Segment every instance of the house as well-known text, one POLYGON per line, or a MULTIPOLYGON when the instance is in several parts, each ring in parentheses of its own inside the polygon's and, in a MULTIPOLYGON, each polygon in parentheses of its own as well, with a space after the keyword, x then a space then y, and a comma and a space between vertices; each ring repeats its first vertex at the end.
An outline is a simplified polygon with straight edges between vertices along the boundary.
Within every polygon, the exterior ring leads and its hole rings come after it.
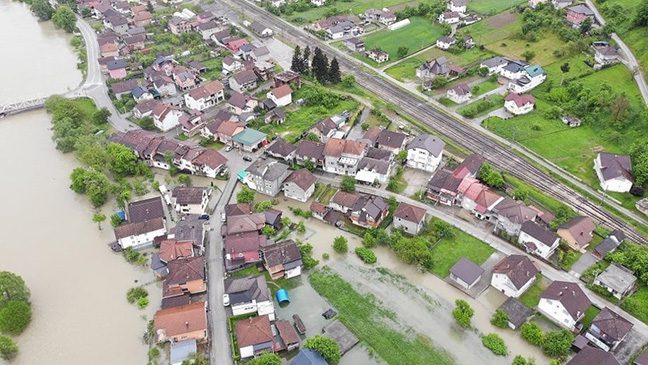
POLYGON ((170 78, 166 76, 156 77, 153 81, 153 85, 155 90, 163 97, 176 95, 177 91, 174 81, 170 78))
POLYGON ((585 346, 582 350, 577 353, 571 360, 566 363, 566 365, 590 365, 594 364, 599 365, 620 365, 619 361, 610 353, 601 350, 590 346, 585 346))
POLYGON ((572 116, 566 115, 564 115, 560 117, 560 118, 562 122, 571 128, 578 127, 582 124, 581 120, 578 118, 572 116))
POLYGON ((128 37, 124 38, 124 43, 128 48, 128 49, 132 51, 137 50, 142 50, 145 48, 146 36, 145 34, 137 34, 139 35, 135 35, 128 37))
POLYGON ((581 325, 580 321, 584 316, 587 309, 591 306, 591 302, 577 283, 560 281, 554 281, 544 290, 540 297, 538 308, 539 312, 558 325, 567 329, 574 330, 581 325))
POLYGON ((620 155, 604 152, 599 152, 594 162, 594 170, 595 170, 600 183, 603 190, 624 193, 630 191, 634 182, 634 179, 632 175, 632 164, 630 156, 626 155, 620 155))
POLYGON ((379 133, 376 138, 375 146, 381 149, 389 151, 395 154, 399 153, 401 149, 405 148, 407 140, 407 135, 397 132, 391 131, 387 129, 382 129, 379 133))
POLYGON ((396 15, 391 11, 386 8, 382 9, 369 9, 364 12, 364 17, 365 21, 375 21, 380 23, 386 26, 393 24, 397 19, 396 15))
POLYGON ((249 152, 253 152, 265 145, 267 141, 266 134, 251 128, 247 128, 239 133, 235 134, 232 138, 233 145, 238 148, 244 151, 249 152))
POLYGON ((632 364, 633 365, 648 365, 648 348, 641 353, 639 357, 638 356, 632 364))
POLYGON ((522 95, 512 92, 507 95, 504 99, 505 101, 504 106, 506 110, 515 115, 521 115, 526 114, 532 111, 534 107, 535 103, 535 99, 532 95, 528 94, 522 95))
POLYGON ((227 236, 240 233, 251 232, 256 232, 261 230, 265 225, 265 215, 262 213, 252 213, 254 214, 238 215, 228 216, 227 219, 226 225, 224 229, 223 236, 227 236))
POLYGON ((527 252, 541 257, 547 260, 555 251, 559 245, 560 239, 556 234, 544 227, 532 221, 527 221, 522 224, 518 238, 518 243, 524 246, 527 252))
POLYGON ((446 50, 450 49, 452 46, 456 44, 456 40, 454 37, 448 36, 443 36, 438 39, 437 38, 436 44, 437 48, 441 49, 446 50))
POLYGON ((198 352, 196 340, 192 339, 190 340, 186 340, 175 342, 170 342, 170 354, 169 359, 170 365, 182 365, 186 361, 191 361, 192 355, 198 352))
POLYGON ((300 338, 295 328, 291 322, 287 320, 277 320, 274 324, 274 326, 279 335, 280 340, 283 344, 282 350, 289 351, 299 348, 300 338))
POLYGON ((125 249, 130 247, 136 249, 145 247, 151 245, 156 237, 164 236, 167 232, 165 223, 162 218, 156 218, 154 219, 138 222, 129 222, 115 227, 114 232, 117 242, 121 248, 125 249))
POLYGON ((505 199, 486 186, 482 184, 476 179, 471 177, 467 177, 462 180, 457 189, 457 191, 461 198, 461 207, 480 219, 485 219, 489 218, 497 205, 505 199))
POLYGON ((290 85, 293 90, 301 88, 301 81, 300 74, 291 70, 287 70, 273 76, 274 82, 274 87, 277 87, 286 84, 290 85))
POLYGON ((275 123, 277 124, 281 124, 285 122, 286 118, 286 113, 280 108, 275 108, 266 113, 266 114, 264 118, 264 122, 267 124, 275 123))
POLYGON ((565 8, 573 3, 573 0, 551 0, 551 2, 554 8, 557 9, 561 9, 565 8))
POLYGON ((521 76, 515 79, 512 79, 508 84, 508 89, 518 94, 530 91, 531 90, 546 80, 546 74, 540 65, 528 65, 523 68, 523 72, 521 76))
POLYGON ((192 31, 192 24, 189 20, 178 16, 174 16, 169 20, 168 25, 169 29, 173 34, 178 35, 192 31))
POLYGON ((493 269, 493 274, 491 280, 491 285, 496 289, 509 297, 517 298, 525 292, 528 288, 532 286, 539 271, 530 259, 524 255, 510 255, 501 260, 493 269))
POLYGON ((139 103, 140 102, 154 99, 154 95, 148 90, 140 86, 136 86, 131 92, 132 95, 135 101, 139 103))
POLYGON ((269 318, 266 314, 261 316, 248 318, 237 321, 235 326, 236 340, 239 350, 240 357, 243 359, 250 358, 266 352, 274 352, 274 348, 275 344, 273 338, 273 334, 269 318))
POLYGON ((353 37, 346 39, 345 41, 345 45, 350 51, 355 52, 364 52, 365 50, 365 44, 363 40, 359 38, 353 37))
POLYGON ((339 136, 338 129, 338 124, 333 121, 332 118, 326 118, 316 123, 308 132, 318 136, 321 142, 327 142, 329 138, 335 137, 339 139, 344 137, 344 133, 342 131, 339 136))
POLYGON ((360 195, 348 212, 350 221, 356 225, 367 228, 377 228, 383 220, 389 213, 389 206, 380 196, 368 195, 360 195))
POLYGON ((104 18, 103 23, 106 28, 111 29, 115 32, 122 35, 127 34, 128 29, 129 27, 128 23, 128 19, 122 15, 118 14, 114 14, 104 18))
POLYGON ((521 230, 522 224, 527 221, 534 221, 539 213, 535 210, 531 209, 522 202, 514 200, 509 198, 505 198, 495 205, 492 210, 498 220, 494 230, 497 232, 503 231, 510 236, 518 236, 521 230))
POLYGON ((232 36, 227 38, 223 40, 226 44, 225 44, 227 49, 231 51, 232 53, 236 53, 239 52, 240 48, 250 43, 245 38, 241 38, 232 36))
POLYGON ((240 123, 227 120, 221 122, 219 126, 217 127, 216 134, 218 141, 225 144, 232 144, 232 140, 235 135, 241 132, 245 129, 245 126, 240 123))
POLYGON ((176 342, 193 339, 200 343, 208 338, 207 310, 207 303, 203 301, 192 303, 171 308, 158 310, 155 314, 154 319, 154 326, 157 342, 176 342))
POLYGON ((184 91, 194 88, 197 84, 197 77, 192 71, 185 67, 181 66, 177 66, 173 69, 172 76, 174 81, 177 87, 184 91))
POLYGON ((271 196, 276 196, 281 190, 284 182, 291 173, 289 170, 288 166, 277 161, 269 159, 266 160, 258 159, 245 170, 247 173, 247 185, 252 189, 263 194, 271 196))
POLYGON ((407 146, 407 167, 423 170, 429 172, 434 172, 439 165, 442 159, 443 151, 445 144, 440 138, 427 134, 421 134, 413 139, 407 146))
POLYGON ((592 46, 594 53, 594 57, 597 64, 602 65, 609 65, 618 62, 620 58, 617 48, 612 47, 606 42, 595 42, 592 46))
POLYGON ((194 257, 182 258, 171 261, 167 263, 168 271, 169 272, 163 283, 163 297, 173 297, 187 294, 191 295, 203 293, 207 291, 205 267, 205 260, 203 256, 196 256, 194 257))
POLYGON ((272 279, 275 280, 283 277, 287 279, 301 275, 302 265, 303 267, 302 257, 299 248, 293 240, 287 240, 262 249, 262 253, 264 266, 269 273, 272 279))
POLYGON ((463 48, 466 49, 470 49, 474 47, 475 46, 475 42, 473 38, 469 35, 467 35, 463 37, 463 48))
POLYGON ((223 30, 223 26, 219 24, 216 21, 213 20, 196 25, 195 30, 199 32, 204 40, 206 41, 211 39, 211 35, 223 30))
POLYGON ((589 7, 584 4, 577 4, 566 9, 565 19, 573 28, 578 28, 585 19, 589 18, 593 23, 595 20, 594 13, 589 7))
POLYGON ((593 320, 585 335, 585 337, 598 347, 605 351, 611 351, 616 349, 621 342, 626 338, 633 326, 633 324, 618 314, 605 306, 593 320))
POLYGON ((265 26, 258 22, 255 21, 250 24, 249 28, 258 36, 263 37, 261 38, 270 37, 273 35, 273 30, 265 26))
POLYGON ((282 159, 285 161, 293 161, 294 159, 297 148, 296 146, 287 142, 283 138, 279 137, 269 145, 266 150, 267 154, 278 159, 282 159))
POLYGON ((159 252, 159 258, 163 263, 167 264, 172 261, 179 259, 194 257, 195 253, 193 246, 193 242, 186 240, 166 239, 161 242, 159 252))
POLYGON ((140 102, 134 107, 133 111, 133 115, 137 118, 142 118, 151 115, 153 110, 160 102, 156 100, 146 100, 141 102, 140 102))
POLYGON ((229 80, 229 85, 231 89, 235 91, 242 92, 256 88, 257 84, 257 76, 253 70, 247 70, 247 69, 234 74, 229 80))
POLYGON ((174 128, 180 124, 179 120, 184 114, 183 112, 170 106, 163 104, 158 104, 153 110, 152 114, 154 121, 155 127, 164 132, 168 131, 174 128))
POLYGON ((484 269, 474 263, 465 257, 463 257, 451 267, 449 276, 452 280, 463 288, 467 290, 471 289, 474 285, 478 283, 484 273, 484 269))
POLYGON ((234 73, 238 71, 243 68, 243 64, 242 61, 238 59, 231 56, 227 56, 223 58, 222 63, 222 69, 223 73, 227 75, 228 74, 234 73))
POLYGON ((609 253, 614 252, 618 247, 625 239, 625 234, 620 230, 616 230, 611 233, 594 249, 593 253, 597 258, 602 259, 609 253))
MULTIPOLYGON (((255 66, 258 70, 264 68, 259 66, 263 63, 267 63, 272 64, 272 58, 269 49, 265 46, 257 47, 253 49, 249 56, 251 60, 255 61, 255 66)), ((268 78, 264 77, 264 80, 268 78)))
POLYGON ((302 168, 291 173, 286 179, 283 184, 283 189, 285 197, 297 200, 302 202, 306 202, 311 197, 314 192, 317 179, 308 169, 302 168))
POLYGON ((457 104, 462 104, 470 100, 472 96, 471 90, 467 83, 461 83, 450 88, 446 92, 446 97, 451 100, 457 104))
POLYGON ((463 73, 464 69, 460 67, 450 64, 445 57, 440 57, 430 61, 426 62, 419 66, 416 70, 416 76, 421 79, 426 80, 431 79, 438 76, 448 77, 452 77, 457 76, 463 73))
POLYGON ((292 94, 293 90, 291 89, 289 85, 285 84, 275 88, 271 89, 271 91, 267 93, 267 97, 274 102, 276 106, 280 107, 284 107, 292 103, 292 94))
POLYGON ((443 205, 451 206, 457 203, 459 197, 458 188, 462 181, 462 179, 454 176, 453 172, 447 169, 441 169, 436 172, 427 183, 426 188, 426 195, 428 199, 443 205))
POLYGON ((217 174, 221 172, 225 167, 227 160, 224 156, 217 151, 210 149, 201 149, 199 155, 191 160, 191 166, 195 169, 191 172, 201 174, 208 177, 216 178, 217 174))
POLYGON ((330 138, 326 143, 323 151, 324 161, 323 169, 327 172, 342 175, 355 175, 360 161, 365 154, 365 150, 366 144, 356 141, 344 139, 330 138))
POLYGON ((379 49, 373 49, 365 53, 368 58, 374 61, 379 64, 382 63, 387 62, 389 59, 389 54, 386 52, 379 49))
POLYGON ((327 0, 311 0, 310 2, 316 7, 320 7, 325 5, 326 1, 327 0))
POLYGON ((322 166, 324 163, 324 154, 325 144, 323 143, 307 140, 301 140, 297 146, 297 150, 295 152, 295 159, 298 164, 303 165, 311 163, 315 166, 322 166))
POLYGON ((597 275, 594 281, 594 284, 605 288, 611 295, 620 300, 631 293, 635 288, 637 278, 632 271, 620 265, 614 264, 610 264, 604 271, 597 275))
POLYGON ((402 229, 406 232, 412 235, 417 235, 426 223, 426 216, 427 212, 426 209, 406 203, 400 202, 394 213, 393 227, 397 229, 402 229))
POLYGON ((533 316, 534 312, 533 310, 527 307, 518 300, 512 297, 508 297, 506 301, 497 309, 503 311, 507 315, 508 319, 508 325, 511 329, 515 330, 528 321, 529 318, 533 316))
POLYGON ((579 216, 572 219, 559 227, 557 233, 571 248, 577 251, 585 249, 589 244, 593 238, 593 232, 596 227, 591 218, 583 216, 579 216))
POLYGON ((246 232, 227 235, 224 240, 224 245, 226 268, 229 271, 251 264, 257 263, 262 261, 260 253, 261 248, 268 244, 266 236, 256 231, 249 231, 251 232, 246 232))
POLYGON ((468 3, 468 0, 451 0, 449 1, 448 2, 447 7, 450 11, 460 13, 462 14, 466 12, 468 3))
POLYGON ((124 96, 132 93, 132 90, 139 86, 138 81, 139 80, 131 79, 130 80, 126 80, 115 83, 111 85, 111 91, 116 98, 120 99, 124 96))
POLYGON ((444 24, 454 24, 459 23, 460 19, 460 15, 458 12, 454 11, 447 11, 439 15, 438 19, 439 23, 444 24))
POLYGON ((152 16, 150 12, 146 11, 140 11, 135 14, 133 18, 133 22, 136 27, 144 27, 150 24, 152 20, 152 16))
POLYGON ((184 98, 186 106, 191 109, 201 111, 214 106, 224 100, 224 86, 220 81, 214 80, 190 91, 184 95, 184 98))
POLYGON ((252 313, 256 313, 260 316, 266 315, 270 316, 270 319, 274 320, 274 310, 273 299, 265 278, 262 274, 258 276, 249 276, 241 278, 229 278, 225 280, 224 287, 224 292, 229 295, 231 309, 234 316, 252 313))
POLYGON ((313 350, 306 348, 302 348, 296 356, 292 360, 291 365, 329 365, 327 361, 317 352, 313 350))
POLYGON ((127 77, 127 62, 123 59, 117 59, 108 62, 106 66, 110 76, 113 79, 122 79, 127 77))
POLYGON ((480 64, 480 68, 487 68, 489 74, 500 74, 504 67, 508 65, 509 61, 502 57, 498 56, 491 58, 481 62, 480 64))
POLYGON ((231 95, 227 102, 228 108, 230 112, 236 115, 240 115, 244 113, 253 112, 255 108, 259 105, 258 101, 253 97, 249 95, 234 91, 231 95))
POLYGON ((194 187, 175 187, 172 192, 172 201, 176 211, 183 214, 199 214, 197 215, 205 214, 212 190, 210 188, 194 187))
POLYGON ((375 149, 377 148, 370 147, 371 150, 376 150, 385 152, 389 156, 384 159, 380 159, 367 156, 363 157, 359 162, 357 166, 357 171, 355 177, 356 180, 369 184, 379 183, 384 184, 388 183, 389 178, 391 174, 391 170, 393 163, 392 155, 390 151, 375 149))
POLYGON ((500 68, 499 74, 504 77, 510 80, 516 80, 520 78, 526 74, 524 69, 527 65, 524 61, 519 61, 507 60, 507 64, 500 68))

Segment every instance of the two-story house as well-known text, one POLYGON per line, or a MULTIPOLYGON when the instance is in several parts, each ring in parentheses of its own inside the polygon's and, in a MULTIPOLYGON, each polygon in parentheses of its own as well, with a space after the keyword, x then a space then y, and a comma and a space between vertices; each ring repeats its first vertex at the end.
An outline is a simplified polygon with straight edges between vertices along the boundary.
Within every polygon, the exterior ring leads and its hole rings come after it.
POLYGON ((575 330, 584 316, 586 311, 590 307, 592 303, 577 283, 560 281, 554 281, 547 287, 541 295, 538 307, 539 312, 561 327, 571 330, 575 330))
POLYGON ((493 274, 491 280, 491 284, 494 288, 503 293, 507 296, 517 298, 525 292, 534 282, 539 271, 530 259, 524 255, 509 255, 493 267, 493 274))
POLYGON ((272 279, 275 280, 283 277, 287 279, 301 275, 302 267, 303 266, 302 257, 299 248, 294 241, 288 240, 269 246, 262 248, 262 253, 264 266, 269 273, 272 279))
POLYGON ((394 213, 393 227, 397 229, 403 229, 407 234, 415 235, 419 233, 423 228, 426 222, 426 216, 427 212, 426 209, 406 203, 400 202, 394 213))
POLYGON ((317 178, 307 169, 303 168, 292 172, 285 180, 283 184, 283 189, 285 197, 297 200, 302 202, 306 202, 311 197, 315 190, 315 185, 317 178))
POLYGON ((265 159, 267 160, 258 159, 245 170, 247 174, 246 179, 247 185, 252 189, 263 194, 271 196, 276 196, 281 190, 286 179, 291 173, 288 166, 275 160, 265 159))
POLYGON ((633 327, 632 323, 607 307, 604 307, 593 320, 585 335, 586 338, 595 345, 605 351, 613 351, 623 342, 630 332, 633 327))
POLYGON ((427 134, 423 134, 414 138, 407 146, 407 166, 413 168, 430 172, 434 172, 440 164, 442 157, 445 144, 440 138, 427 134))
POLYGON ((184 95, 185 104, 190 109, 201 111, 214 106, 224 100, 224 86, 220 81, 214 80, 192 90, 184 95))
POLYGON ((172 192, 172 201, 176 212, 183 214, 205 214, 212 191, 210 188, 196 187, 175 187, 172 192))
POLYGON ((522 224, 518 238, 518 243, 524 246, 529 253, 539 256, 547 260, 555 251, 559 245, 560 239, 556 234, 544 227, 530 220, 522 224))
POLYGON ((258 276, 249 276, 241 278, 229 278, 225 280, 224 287, 224 292, 229 296, 229 300, 232 312, 234 316, 252 313, 256 313, 260 316, 267 315, 274 321, 274 308, 273 299, 265 278, 262 274, 258 276))
POLYGON ((604 152, 599 152, 594 162, 594 169, 599 180, 602 190, 625 193, 630 191, 634 182, 634 179, 632 173, 632 162, 630 156, 626 155, 621 155, 604 152))
POLYGON ((323 153, 324 159, 324 171, 341 175, 356 175, 358 165, 365 153, 366 144, 358 141, 344 139, 330 138, 326 143, 323 153))

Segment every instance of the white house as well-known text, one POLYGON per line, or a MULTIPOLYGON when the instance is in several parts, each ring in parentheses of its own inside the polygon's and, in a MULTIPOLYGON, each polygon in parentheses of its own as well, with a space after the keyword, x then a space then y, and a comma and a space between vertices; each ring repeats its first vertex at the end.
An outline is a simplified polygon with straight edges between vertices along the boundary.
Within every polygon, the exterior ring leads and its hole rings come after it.
POLYGON ((545 228, 532 221, 527 221, 522 224, 519 236, 518 237, 518 243, 524 246, 529 253, 539 256, 547 260, 555 251, 558 248, 560 239, 559 236, 545 228))
POLYGON ((465 83, 461 83, 447 90, 446 95, 447 98, 458 104, 461 104, 469 101, 472 96, 471 90, 469 86, 465 83))
POLYGON ((285 197, 305 202, 311 197, 314 192, 317 179, 308 169, 300 169, 291 173, 283 183, 283 189, 285 197))
POLYGON ((553 281, 541 295, 538 307, 539 312, 560 326, 570 330, 575 330, 580 321, 584 316, 586 311, 592 303, 577 283, 571 282, 553 281))
POLYGON ((418 207, 407 203, 401 202, 394 212, 394 217, 393 224, 394 228, 401 228, 406 232, 410 234, 415 235, 419 233, 425 224, 427 211, 423 208, 418 207))
POLYGON ((259 316, 268 315, 271 320, 275 319, 273 299, 264 276, 260 275, 255 277, 251 276, 240 278, 230 278, 225 281, 225 293, 229 295, 232 312, 234 316, 256 312, 259 316))
POLYGON ((288 84, 284 84, 280 86, 275 88, 274 88, 269 92, 267 94, 267 98, 271 100, 279 107, 284 107, 292 103, 292 90, 288 84))
POLYGON ((238 71, 243 67, 243 63, 238 59, 231 56, 226 56, 222 61, 222 67, 223 73, 227 74, 231 74, 234 73, 238 71))
POLYGON ((236 338, 240 356, 242 359, 251 358, 266 352, 275 352, 274 346, 273 335, 275 333, 271 324, 269 316, 259 316, 242 319, 237 321, 235 330, 236 334, 236 338))
POLYGON ((450 11, 459 13, 464 14, 467 10, 467 8, 468 0, 451 0, 449 1, 448 2, 447 7, 450 11))
POLYGON ((524 71, 521 77, 511 80, 508 85, 508 89, 514 91, 512 92, 521 93, 528 92, 545 81, 547 76, 543 69, 538 65, 530 65, 525 67, 524 66, 524 71))
POLYGON ((175 187, 172 192, 172 201, 176 212, 184 214, 196 214, 200 215, 206 213, 207 207, 212 191, 210 188, 194 187, 175 187))
POLYGON ((455 43, 456 45, 456 40, 454 37, 448 36, 443 36, 436 40, 436 47, 444 50, 450 49, 455 43))
POLYGON ((439 23, 444 24, 455 24, 459 22, 460 20, 460 15, 458 12, 454 11, 449 11, 443 13, 439 15, 438 19, 439 23))
POLYGON ((520 78, 525 75, 525 68, 527 64, 521 61, 506 60, 508 61, 504 66, 499 69, 499 74, 504 77, 510 80, 516 80, 520 78))
POLYGON ((524 255, 510 255, 499 262, 493 269, 493 275, 491 279, 491 284, 494 288, 503 293, 507 296, 517 298, 525 292, 535 281, 536 275, 539 271, 530 259, 524 255))
POLYGON ((441 161, 445 144, 442 140, 437 137, 427 134, 422 134, 413 139, 407 146, 407 166, 413 168, 430 172, 434 172, 439 165, 441 161))
POLYGON ((151 245, 156 237, 166 235, 166 226, 164 220, 160 218, 153 219, 135 223, 128 223, 118 226, 113 230, 118 244, 124 249, 129 248, 143 248, 151 245))
POLYGON ((201 111, 211 107, 224 100, 224 86, 220 81, 214 80, 190 91, 184 95, 185 104, 190 109, 201 111))
POLYGON ((521 115, 526 114, 532 111, 535 104, 535 100, 533 96, 529 94, 522 95, 515 93, 510 93, 505 97, 505 101, 504 106, 506 110, 515 115, 521 115))
POLYGON ((594 168, 603 190, 617 192, 629 192, 633 185, 632 164, 630 156, 613 154, 604 152, 600 152, 594 161, 594 168))
POLYGON ((163 97, 176 95, 177 91, 176 86, 173 80, 166 76, 162 76, 156 78, 153 82, 154 89, 163 97))
POLYGON ((179 125, 180 119, 184 114, 183 112, 170 106, 164 104, 160 104, 154 108, 153 113, 154 125, 160 130, 164 132, 168 131, 179 125))
POLYGON ((487 68, 489 74, 496 74, 494 73, 500 74, 504 67, 508 65, 509 61, 501 57, 497 56, 492 58, 485 60, 480 63, 480 68, 487 68))

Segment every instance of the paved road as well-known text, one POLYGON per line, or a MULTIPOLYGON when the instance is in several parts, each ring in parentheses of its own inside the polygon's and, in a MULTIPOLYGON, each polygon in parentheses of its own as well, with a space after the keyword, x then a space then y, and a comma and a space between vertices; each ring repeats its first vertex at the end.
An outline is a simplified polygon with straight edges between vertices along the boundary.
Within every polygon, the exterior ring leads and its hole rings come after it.
MULTIPOLYGON (((616 33, 612 33, 611 38, 617 43, 625 57, 625 62, 623 62, 630 70, 634 74, 634 78, 639 87, 640 91, 645 103, 648 105, 648 86, 644 77, 643 71, 634 55, 630 49, 616 33)), ((606 22, 604 18, 591 0, 585 0, 586 3, 593 12, 598 23, 605 26, 606 22)))
MULTIPOLYGON (((426 209, 430 216, 439 218, 445 221, 461 230, 485 242, 498 251, 506 255, 510 255, 515 254, 528 256, 542 272, 543 276, 552 281, 560 281, 575 282, 579 283, 578 277, 564 271, 556 269, 550 265, 542 261, 496 236, 491 233, 490 229, 484 229, 444 211, 402 195, 364 185, 356 184, 356 190, 361 192, 385 197, 392 196, 396 198, 399 202, 403 202, 426 209)), ((608 307, 630 321, 634 325, 634 329, 644 337, 648 337, 648 325, 637 319, 619 307, 609 302, 587 288, 581 285, 581 287, 593 303, 599 308, 608 307)), ((318 180, 326 184, 339 185, 341 177, 332 177, 331 174, 324 174, 318 173, 318 180)))
MULTIPOLYGON (((398 106, 404 114, 423 123, 446 136, 465 148, 482 155, 498 168, 526 181, 545 193, 571 206, 582 214, 587 215, 613 229, 622 229, 634 241, 648 245, 648 240, 634 228, 593 202, 580 196, 577 192, 561 183, 548 174, 530 164, 526 160, 482 132, 427 103, 391 82, 366 71, 367 67, 348 55, 330 46, 313 36, 273 15, 251 3, 244 1, 221 0, 243 13, 248 17, 274 28, 277 34, 295 44, 317 47, 330 54, 335 54, 342 68, 355 76, 358 83, 384 99, 398 106)), ((641 218, 640 223, 646 222, 641 218)))

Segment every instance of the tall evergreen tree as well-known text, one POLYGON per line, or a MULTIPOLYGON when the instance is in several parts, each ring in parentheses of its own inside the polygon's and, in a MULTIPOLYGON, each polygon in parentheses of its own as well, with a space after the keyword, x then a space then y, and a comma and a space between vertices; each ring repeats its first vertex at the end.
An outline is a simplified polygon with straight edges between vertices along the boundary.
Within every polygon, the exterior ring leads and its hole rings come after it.
POLYGON ((306 46, 303 52, 301 69, 304 74, 309 74, 310 72, 311 62, 310 57, 311 59, 311 51, 309 47, 310 46, 306 46))
POLYGON ((337 58, 334 57, 331 62, 330 65, 328 72, 328 81, 334 84, 341 82, 341 74, 337 58))
POLYGON ((328 60, 325 54, 318 48, 315 48, 314 54, 311 67, 312 67, 312 71, 313 75, 320 83, 324 84, 328 79, 328 60))
POLYGON ((292 58, 291 69, 292 71, 300 73, 303 72, 303 61, 301 57, 301 50, 298 44, 294 49, 294 53, 292 58))

